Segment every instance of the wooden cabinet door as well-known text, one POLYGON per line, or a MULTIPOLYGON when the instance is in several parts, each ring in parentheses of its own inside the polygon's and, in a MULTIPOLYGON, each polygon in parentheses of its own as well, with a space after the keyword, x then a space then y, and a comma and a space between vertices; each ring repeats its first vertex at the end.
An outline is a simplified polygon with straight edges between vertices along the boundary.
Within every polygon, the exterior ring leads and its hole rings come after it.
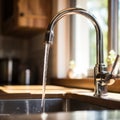
MULTIPOLYGON (((47 27, 50 21, 52 14, 52 0, 9 0, 13 3, 11 4, 12 6, 8 9, 12 9, 13 10, 9 10, 13 12, 12 14, 7 16, 5 20, 3 21, 4 25, 4 31, 7 33, 11 33, 13 32, 17 34, 18 32, 19 34, 23 33, 23 34, 32 32, 33 34, 34 32, 36 33, 40 30, 45 30, 47 27)), ((4 5, 3 14, 7 14, 4 12, 6 8, 5 7, 5 3, 3 2, 4 4, 2 5, 4 5)), ((4 1, 6 0, 2 0, 4 1)), ((10 13, 6 13, 8 14, 10 13)))

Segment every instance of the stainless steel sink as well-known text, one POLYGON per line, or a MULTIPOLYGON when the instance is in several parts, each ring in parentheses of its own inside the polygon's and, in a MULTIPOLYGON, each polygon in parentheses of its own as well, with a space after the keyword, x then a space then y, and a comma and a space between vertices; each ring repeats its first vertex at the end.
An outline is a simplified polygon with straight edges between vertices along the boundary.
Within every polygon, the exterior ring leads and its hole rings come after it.
MULTIPOLYGON (((14 99, 10 100, 0 100, 0 114, 32 114, 41 113, 41 99, 14 99)), ((50 99, 46 99, 45 102, 45 112, 57 112, 70 111, 87 110, 97 110, 106 109, 95 105, 93 105, 88 103, 84 103, 79 100, 73 99, 54 98, 50 99)))
MULTIPOLYGON (((41 111, 41 99, 14 99, 16 100, 12 99, 14 100, 0 100, 0 114, 22 114, 27 113, 25 114, 34 113, 40 113, 41 111)), ((63 111, 63 106, 62 106, 64 102, 64 100, 59 98, 54 98, 56 99, 46 99, 45 102, 45 108, 46 112, 54 112, 63 111)))

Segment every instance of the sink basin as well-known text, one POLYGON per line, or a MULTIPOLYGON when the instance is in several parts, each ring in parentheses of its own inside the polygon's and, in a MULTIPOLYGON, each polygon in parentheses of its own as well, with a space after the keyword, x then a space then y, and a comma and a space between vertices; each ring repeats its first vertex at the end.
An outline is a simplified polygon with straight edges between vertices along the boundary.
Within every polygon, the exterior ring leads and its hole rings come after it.
MULTIPOLYGON (((13 99, 9 100, 0 100, 0 114, 32 114, 41 113, 41 99, 13 99)), ((97 110, 106 109, 95 105, 92 105, 88 103, 84 103, 78 100, 74 99, 69 99, 57 98, 53 98, 51 99, 46 99, 45 102, 45 112, 57 112, 70 111, 87 110, 97 110)))
MULTIPOLYGON (((0 114, 23 114, 27 113, 25 114, 34 113, 40 113, 41 111, 41 99, 18 99, 14 100, 0 100, 0 114)), ((64 101, 65 100, 58 98, 54 98, 56 99, 46 99, 45 102, 45 108, 46 112, 54 112, 63 111, 63 107, 62 105, 64 101)))

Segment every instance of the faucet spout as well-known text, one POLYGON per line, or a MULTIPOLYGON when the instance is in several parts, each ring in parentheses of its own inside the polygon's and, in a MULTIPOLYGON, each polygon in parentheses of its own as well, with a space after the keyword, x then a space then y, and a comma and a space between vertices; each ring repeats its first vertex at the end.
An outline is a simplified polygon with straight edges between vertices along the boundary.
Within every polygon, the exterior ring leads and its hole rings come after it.
POLYGON ((98 79, 102 80, 105 73, 106 73, 105 68, 103 56, 103 37, 102 32, 98 23, 93 15, 84 9, 78 8, 68 8, 70 9, 66 9, 61 11, 53 18, 48 27, 46 35, 46 41, 48 44, 52 44, 53 43, 54 33, 54 28, 57 22, 62 18, 67 15, 75 14, 79 14, 84 16, 90 20, 93 24, 95 28, 96 32, 96 64, 94 70, 94 75, 95 91, 95 96, 98 96, 102 93, 99 93, 97 88, 99 88, 96 85, 96 79, 98 79))

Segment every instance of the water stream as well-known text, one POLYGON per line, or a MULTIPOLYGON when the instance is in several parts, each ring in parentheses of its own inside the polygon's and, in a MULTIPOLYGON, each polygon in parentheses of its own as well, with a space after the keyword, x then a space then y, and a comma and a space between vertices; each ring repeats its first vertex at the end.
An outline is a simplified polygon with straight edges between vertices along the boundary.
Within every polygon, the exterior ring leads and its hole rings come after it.
POLYGON ((45 45, 45 49, 44 62, 43 73, 43 77, 42 90, 42 95, 41 108, 41 112, 44 113, 45 113, 45 93, 46 89, 47 75, 48 62, 49 52, 51 44, 47 43, 45 45))

